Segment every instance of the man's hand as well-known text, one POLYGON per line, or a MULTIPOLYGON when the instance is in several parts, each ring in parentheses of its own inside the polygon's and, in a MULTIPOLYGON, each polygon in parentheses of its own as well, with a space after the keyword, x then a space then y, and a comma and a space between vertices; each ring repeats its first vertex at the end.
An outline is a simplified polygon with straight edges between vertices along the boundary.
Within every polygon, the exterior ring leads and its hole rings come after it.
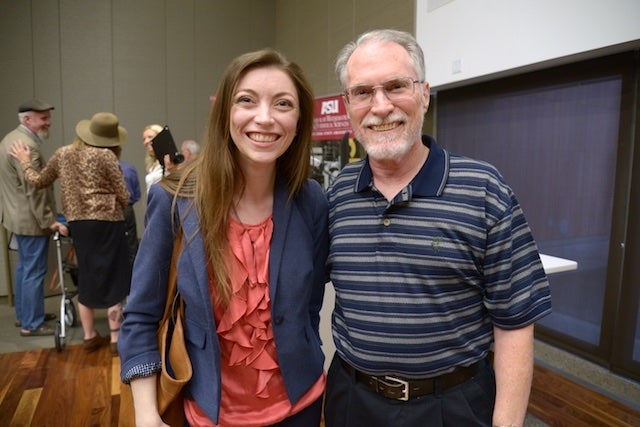
POLYGON ((56 220, 49 228, 54 234, 57 230, 61 235, 65 236, 69 236, 69 232, 67 226, 57 221, 56 220))

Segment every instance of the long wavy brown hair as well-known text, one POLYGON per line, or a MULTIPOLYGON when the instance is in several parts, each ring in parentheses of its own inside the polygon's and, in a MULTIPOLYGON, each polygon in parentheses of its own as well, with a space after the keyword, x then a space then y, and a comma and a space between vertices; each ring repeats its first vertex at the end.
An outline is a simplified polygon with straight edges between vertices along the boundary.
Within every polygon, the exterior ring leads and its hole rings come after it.
POLYGON ((230 128, 230 115, 237 83, 248 71, 268 67, 274 67, 286 73, 291 79, 297 91, 300 111, 296 137, 285 153, 277 160, 276 166, 278 178, 285 180, 288 186, 290 201, 302 187, 309 176, 314 100, 311 87, 301 68, 296 64, 286 59, 284 55, 272 49, 264 49, 240 55, 231 62, 222 75, 211 110, 200 156, 181 171, 177 191, 180 196, 193 197, 195 208, 199 216, 202 235, 206 254, 217 292, 217 300, 226 305, 230 298, 229 276, 225 260, 229 247, 227 231, 234 196, 242 193, 245 184, 245 180, 238 162, 239 153, 231 137, 230 128))

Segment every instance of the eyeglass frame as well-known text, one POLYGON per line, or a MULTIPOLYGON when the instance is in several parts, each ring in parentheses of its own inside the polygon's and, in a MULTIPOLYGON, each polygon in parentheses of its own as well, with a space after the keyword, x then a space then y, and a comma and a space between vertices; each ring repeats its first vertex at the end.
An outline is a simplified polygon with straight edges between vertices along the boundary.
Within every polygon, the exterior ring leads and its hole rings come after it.
POLYGON ((342 95, 344 98, 347 104, 354 108, 360 108, 372 105, 374 99, 378 88, 382 89, 385 96, 388 100, 392 101, 392 97, 389 97, 388 91, 384 89, 384 86, 392 82, 397 81, 411 81, 411 92, 408 96, 415 94, 415 84, 422 84, 425 82, 422 80, 415 80, 411 77, 396 77, 388 80, 380 84, 376 85, 357 84, 349 87, 344 90, 342 95), (370 88, 372 91, 368 102, 365 102, 361 104, 357 104, 354 106, 351 101, 349 93, 352 89, 358 88, 359 87, 370 88))

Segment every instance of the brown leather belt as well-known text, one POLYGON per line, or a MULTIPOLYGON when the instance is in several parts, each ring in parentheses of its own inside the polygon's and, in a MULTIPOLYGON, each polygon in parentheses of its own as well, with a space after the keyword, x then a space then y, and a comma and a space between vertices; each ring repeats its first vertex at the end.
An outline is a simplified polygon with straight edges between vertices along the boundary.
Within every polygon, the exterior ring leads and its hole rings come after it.
POLYGON ((387 398, 405 401, 415 398, 435 393, 437 391, 441 392, 445 390, 460 384, 472 378, 485 363, 484 359, 469 366, 459 368, 450 373, 444 374, 437 377, 425 379, 407 379, 390 376, 376 376, 367 374, 356 369, 340 358, 342 364, 346 371, 358 381, 369 387, 373 391, 387 398))

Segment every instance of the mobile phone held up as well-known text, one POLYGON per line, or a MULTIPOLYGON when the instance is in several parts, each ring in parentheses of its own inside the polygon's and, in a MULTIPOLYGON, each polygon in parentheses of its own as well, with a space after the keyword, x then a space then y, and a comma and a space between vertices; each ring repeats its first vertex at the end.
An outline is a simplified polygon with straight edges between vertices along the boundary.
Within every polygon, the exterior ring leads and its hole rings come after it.
POLYGON ((155 155, 164 169, 164 161, 165 154, 169 154, 171 162, 178 165, 184 161, 184 157, 178 150, 170 130, 168 126, 165 125, 162 131, 155 136, 152 141, 152 147, 155 155))

